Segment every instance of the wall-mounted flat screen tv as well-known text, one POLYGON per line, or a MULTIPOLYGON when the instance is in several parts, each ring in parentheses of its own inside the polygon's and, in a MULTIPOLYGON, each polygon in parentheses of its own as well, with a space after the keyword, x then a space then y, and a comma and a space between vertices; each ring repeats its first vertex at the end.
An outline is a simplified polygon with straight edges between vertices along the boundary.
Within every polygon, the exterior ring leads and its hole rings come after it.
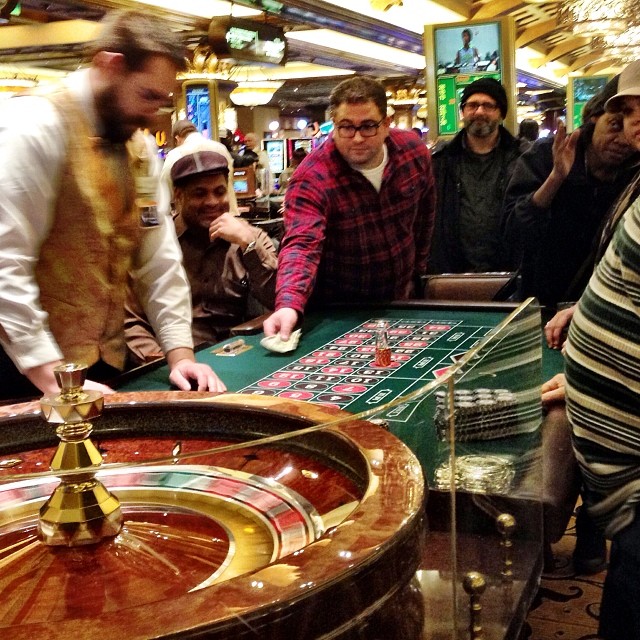
POLYGON ((515 74, 514 61, 513 24, 506 17, 493 20, 450 24, 425 26, 425 52, 427 59, 428 103, 430 136, 450 136, 456 134, 461 127, 460 99, 465 86, 480 78, 489 77, 499 81, 504 85, 508 95, 514 95, 514 80, 515 74))
POLYGON ((186 118, 193 123, 204 137, 211 139, 212 134, 211 109, 211 100, 209 88, 207 82, 202 84, 189 84, 184 87, 185 95, 186 118))
POLYGON ((586 104, 589 100, 600 92, 611 78, 609 75, 595 75, 593 76, 570 76, 568 80, 567 93, 567 124, 569 130, 573 130, 581 126, 582 122, 582 112, 586 104))

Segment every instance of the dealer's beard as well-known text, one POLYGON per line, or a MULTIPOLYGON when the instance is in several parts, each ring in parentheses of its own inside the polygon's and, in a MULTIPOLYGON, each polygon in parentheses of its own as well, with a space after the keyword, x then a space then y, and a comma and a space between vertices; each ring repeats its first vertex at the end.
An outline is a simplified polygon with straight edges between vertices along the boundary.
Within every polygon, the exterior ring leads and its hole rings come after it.
POLYGON ((102 137, 113 143, 124 143, 129 140, 137 128, 144 128, 150 125, 146 118, 140 117, 125 119, 121 116, 115 89, 105 89, 102 93, 96 96, 96 108, 102 127, 102 137))
POLYGON ((467 133, 475 137, 482 138, 486 138, 492 136, 499 127, 499 122, 480 119, 469 119, 465 122, 465 126, 467 133))

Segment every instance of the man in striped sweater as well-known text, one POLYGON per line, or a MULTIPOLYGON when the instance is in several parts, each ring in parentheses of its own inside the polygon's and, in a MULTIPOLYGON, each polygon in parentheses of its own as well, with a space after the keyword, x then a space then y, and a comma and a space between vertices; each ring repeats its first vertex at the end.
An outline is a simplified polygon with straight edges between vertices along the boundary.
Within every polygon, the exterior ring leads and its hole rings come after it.
MULTIPOLYGON (((612 542, 609 570, 603 591, 599 635, 606 640, 637 640, 640 635, 640 513, 637 509, 640 496, 640 198, 632 201, 618 222, 611 241, 578 305, 572 321, 566 347, 567 409, 572 428, 574 448, 581 468, 586 491, 584 498, 590 514, 612 542)), ((640 60, 631 64, 622 72, 617 93, 607 102, 607 110, 622 112, 626 137, 636 149, 640 149, 640 60)))

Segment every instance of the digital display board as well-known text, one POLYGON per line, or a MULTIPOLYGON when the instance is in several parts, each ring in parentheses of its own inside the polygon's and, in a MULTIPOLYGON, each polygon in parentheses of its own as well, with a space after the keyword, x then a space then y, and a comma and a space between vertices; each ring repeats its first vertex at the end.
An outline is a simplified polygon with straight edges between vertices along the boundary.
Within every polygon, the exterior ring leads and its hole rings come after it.
MULTIPOLYGON (((487 21, 425 26, 425 53, 427 57, 426 67, 429 102, 428 108, 430 136, 454 136, 461 128, 460 98, 465 87, 476 80, 489 77, 501 82, 510 96, 515 96, 515 76, 513 35, 515 27, 510 19, 503 18, 487 21)), ((510 111, 515 112, 515 101, 510 101, 510 111)))
POLYGON ((249 189, 248 180, 246 179, 234 179, 233 182, 234 190, 236 194, 244 194, 248 193, 249 189))
POLYGON ((568 80, 567 95, 567 120, 568 130, 572 131, 580 127, 582 123, 582 112, 587 102, 602 90, 611 78, 611 76, 605 75, 595 75, 593 76, 570 76, 568 80))
POLYGON ((223 17, 212 20, 209 27, 209 42, 212 50, 219 59, 230 59, 240 64, 245 63, 258 63, 270 65, 282 65, 286 64, 287 42, 282 28, 241 18, 223 17))
POLYGON ((286 159, 285 140, 281 139, 272 139, 264 141, 264 147, 269 160, 269 167, 272 173, 276 175, 280 174, 286 168, 286 159))
POLYGON ((310 153, 313 149, 313 139, 295 139, 293 144, 294 150, 303 149, 306 153, 310 153))
POLYGON ((456 134, 459 127, 459 110, 460 98, 465 86, 482 77, 491 77, 501 82, 500 63, 500 24, 495 22, 470 26, 434 28, 435 46, 435 55, 437 66, 438 135, 456 134))
POLYGON ((255 174, 253 166, 250 167, 240 168, 235 168, 233 172, 233 186, 235 194, 240 197, 244 196, 247 197, 255 197, 255 174))
POLYGON ((186 118, 191 121, 205 138, 214 140, 218 140, 218 125, 217 110, 218 100, 217 85, 215 81, 205 81, 190 80, 183 82, 182 87, 184 95, 186 118))
POLYGON ((209 92, 207 84, 198 86, 191 85, 186 88, 185 92, 186 114, 187 119, 191 121, 204 136, 211 139, 211 109, 209 92))

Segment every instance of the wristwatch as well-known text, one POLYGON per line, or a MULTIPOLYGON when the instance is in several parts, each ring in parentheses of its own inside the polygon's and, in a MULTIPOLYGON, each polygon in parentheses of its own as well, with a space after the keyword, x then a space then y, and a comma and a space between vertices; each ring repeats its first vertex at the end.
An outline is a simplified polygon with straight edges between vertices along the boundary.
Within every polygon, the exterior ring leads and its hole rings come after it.
POLYGON ((244 250, 243 253, 243 255, 245 255, 254 250, 256 245, 256 241, 254 238, 254 240, 250 242, 244 250))

